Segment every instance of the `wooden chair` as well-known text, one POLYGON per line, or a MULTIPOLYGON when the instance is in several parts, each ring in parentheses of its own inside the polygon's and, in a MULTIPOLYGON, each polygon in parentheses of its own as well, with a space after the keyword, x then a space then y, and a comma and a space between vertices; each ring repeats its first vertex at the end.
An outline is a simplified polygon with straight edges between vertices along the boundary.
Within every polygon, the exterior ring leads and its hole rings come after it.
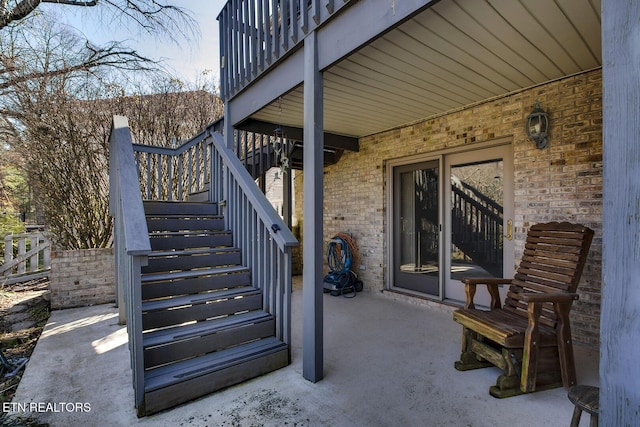
POLYGON ((489 391, 492 396, 500 398, 562 386, 567 388, 576 384, 576 379, 569 316, 572 302, 578 299, 576 291, 586 260, 594 231, 584 226, 567 223, 551 223, 533 225, 529 230, 521 263, 513 279, 481 278, 464 279, 466 298, 465 307, 454 312, 454 320, 463 326, 461 359, 455 363, 455 368, 462 371, 497 365, 503 372, 489 391), (485 285, 491 297, 491 310, 475 310, 474 296, 478 285, 485 285), (498 285, 510 285, 503 307, 500 303, 498 285))

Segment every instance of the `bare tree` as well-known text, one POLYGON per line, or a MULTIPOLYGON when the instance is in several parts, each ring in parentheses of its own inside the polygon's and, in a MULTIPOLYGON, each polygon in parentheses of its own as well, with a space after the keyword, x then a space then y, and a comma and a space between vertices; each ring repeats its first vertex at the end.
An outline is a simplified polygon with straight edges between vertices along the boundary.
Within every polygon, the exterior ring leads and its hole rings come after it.
POLYGON ((7 29, 0 34, 1 57, 9 78, 13 78, 11 86, 0 86, 0 130, 8 146, 21 160, 18 164, 25 170, 36 198, 43 208, 47 227, 60 247, 69 249, 110 246, 113 227, 108 212, 108 151, 107 142, 112 115, 117 114, 129 115, 138 141, 166 146, 194 135, 222 112, 221 103, 214 93, 206 91, 213 85, 208 83, 194 91, 187 85, 160 73, 146 74, 142 81, 149 82, 134 95, 128 95, 124 82, 134 71, 147 70, 146 62, 136 57, 107 56, 93 66, 70 68, 79 54, 83 59, 94 51, 70 30, 57 26, 50 19, 38 22, 39 17, 34 17, 19 30, 7 29), (55 73, 47 72, 61 66, 67 66, 68 72, 55 73), (194 115, 191 111, 201 107, 207 114, 194 115), (17 80, 18 75, 30 76, 17 80))
POLYGON ((184 9, 159 0, 99 0, 40 0, 0 0, 0 30, 14 23, 19 22, 32 15, 44 3, 95 8, 97 13, 102 12, 116 19, 122 24, 127 25, 131 23, 149 33, 161 35, 172 39, 175 35, 185 36, 190 34, 190 29, 194 28, 193 20, 184 9))
MULTIPOLYGON (((26 60, 19 51, 8 53, 7 46, 17 46, 16 40, 28 41, 41 26, 53 27, 42 15, 53 16, 53 22, 58 21, 55 10, 40 12, 41 5, 46 2, 59 7, 58 15, 62 13, 64 5, 95 7, 96 15, 100 16, 104 26, 115 27, 119 25, 128 28, 133 32, 140 31, 175 42, 181 39, 189 41, 198 34, 198 25, 186 10, 157 0, 102 0, 98 2, 90 0, 0 0, 0 70, 0 97, 7 90, 27 80, 78 72, 89 72, 95 69, 107 66, 125 70, 158 69, 158 63, 139 55, 135 49, 128 48, 121 42, 113 41, 99 46, 83 38, 81 44, 73 43, 74 52, 68 51, 63 61, 43 63, 38 68, 24 64, 26 60)), ((27 44, 26 52, 37 52, 38 48, 27 44)), ((65 31, 79 39, 78 33, 69 28, 65 31)), ((55 31, 62 31, 59 25, 55 31)))
POLYGON ((170 147, 196 135, 215 119, 223 115, 223 105, 220 99, 215 93, 214 81, 208 80, 204 74, 201 79, 194 83, 186 83, 176 79, 163 76, 151 77, 143 87, 138 87, 135 95, 127 97, 119 97, 111 100, 117 105, 112 109, 129 118, 134 141, 143 144, 170 147))
POLYGON ((112 227, 108 212, 108 178, 105 172, 108 168, 106 140, 108 131, 103 115, 80 107, 74 99, 63 93, 40 102, 42 114, 38 117, 30 114, 24 117, 26 129, 25 138, 19 148, 23 156, 28 174, 45 214, 47 227, 60 247, 67 249, 103 247, 110 246, 112 227))
POLYGON ((163 107, 182 104, 206 103, 212 107, 209 111, 213 114, 221 111, 219 99, 213 94, 200 92, 186 92, 122 97, 114 99, 103 99, 95 96, 100 92, 86 93, 80 101, 61 90, 42 97, 38 102, 39 114, 25 114, 22 119, 25 127, 24 137, 18 147, 24 159, 29 176, 45 212, 46 222, 58 245, 63 248, 81 248, 104 247, 111 245, 112 226, 108 211, 108 149, 107 142, 110 129, 110 117, 114 114, 127 114, 141 112, 130 120, 137 141, 151 142, 155 145, 169 145, 173 141, 181 141, 193 136, 216 117, 212 116, 202 122, 194 121, 189 108, 173 108, 164 111, 171 114, 158 115, 163 107), (139 102, 144 98, 149 102, 139 102))
MULTIPOLYGON (((133 50, 122 47, 117 42, 104 47, 97 47, 79 36, 69 28, 59 25, 54 17, 37 16, 20 26, 13 26, 0 33, 0 133, 10 136, 16 134, 15 123, 20 120, 21 110, 24 110, 24 99, 20 102, 21 108, 15 108, 18 96, 30 95, 33 99, 50 84, 63 80, 69 85, 72 81, 79 84, 90 76, 99 79, 104 75, 105 70, 136 71, 150 70, 154 68, 152 61, 139 55, 133 50)), ((32 107, 37 110, 38 106, 31 102, 32 107)))
POLYGON ((103 15, 106 21, 128 25, 133 21, 135 29, 174 40, 195 34, 196 24, 182 9, 155 0, 47 0, 0 0, 0 134, 4 148, 13 154, 11 165, 22 168, 29 179, 29 185, 45 214, 47 226, 60 247, 71 249, 109 246, 111 242, 112 226, 108 211, 108 152, 107 141, 112 114, 129 115, 139 141, 167 145, 193 135, 220 113, 222 105, 209 86, 190 93, 184 84, 161 73, 157 64, 117 41, 98 47, 71 28, 59 25, 54 13, 40 11, 42 3, 56 3, 60 5, 85 6, 103 15), (131 78, 154 82, 150 86, 162 95, 151 95, 148 86, 131 95, 131 78), (188 106, 199 107, 202 113, 194 116, 188 106))

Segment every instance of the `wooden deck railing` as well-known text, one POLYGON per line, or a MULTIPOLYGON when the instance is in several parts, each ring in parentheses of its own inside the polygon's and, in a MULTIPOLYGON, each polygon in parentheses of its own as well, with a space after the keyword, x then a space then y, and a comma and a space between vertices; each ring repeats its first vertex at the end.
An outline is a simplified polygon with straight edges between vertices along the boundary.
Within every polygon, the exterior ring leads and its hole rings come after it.
POLYGON ((234 146, 233 151, 249 172, 251 176, 255 178, 265 173, 269 168, 279 166, 287 169, 292 166, 289 156, 294 142, 283 134, 276 131, 272 135, 268 135, 241 130, 234 130, 234 146))
POLYGON ((211 179, 210 174, 209 149, 205 140, 204 132, 176 148, 167 148, 156 146, 133 144, 142 194, 145 200, 185 201, 191 195, 208 190, 208 185, 211 179))
POLYGON ((4 237, 3 261, 0 265, 0 284, 9 284, 33 279, 46 276, 50 270, 51 258, 51 243, 42 232, 33 232, 29 233, 24 233, 8 235, 4 237))
POLYGON ((117 296, 121 323, 126 320, 129 344, 136 408, 141 406, 144 395, 144 379, 141 296, 141 267, 147 264, 151 248, 136 166, 134 160, 132 141, 127 118, 115 115, 109 140, 110 154, 110 212, 114 219, 114 244, 117 296))
POLYGON ((263 291, 263 309, 274 316, 276 320, 276 337, 290 345, 291 323, 291 288, 292 280, 291 259, 292 247, 297 246, 298 242, 282 219, 259 189, 245 167, 232 150, 227 147, 221 133, 211 133, 212 161, 212 177, 211 194, 215 197, 223 196, 222 203, 225 210, 224 214, 227 226, 233 233, 235 244, 241 249, 243 262, 251 268, 252 283, 254 287, 263 291))
POLYGON ((220 33, 221 77, 221 94, 223 99, 228 99, 277 61, 295 48, 300 45, 305 35, 325 22, 339 10, 355 0, 229 0, 218 16, 220 33))

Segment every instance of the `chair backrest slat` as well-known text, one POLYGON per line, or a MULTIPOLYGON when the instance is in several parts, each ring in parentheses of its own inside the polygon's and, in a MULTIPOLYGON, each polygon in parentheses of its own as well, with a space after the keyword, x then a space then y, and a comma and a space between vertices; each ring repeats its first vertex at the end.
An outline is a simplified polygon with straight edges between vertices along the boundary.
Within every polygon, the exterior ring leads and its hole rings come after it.
MULTIPOLYGON (((522 293, 550 293, 563 292, 572 293, 576 292, 585 263, 593 236, 593 230, 580 224, 552 222, 533 225, 529 230, 521 263, 512 282, 505 301, 504 308, 513 311, 522 316, 527 316, 527 304, 521 301, 522 293)), ((541 321, 550 326, 555 326, 556 321, 552 306, 548 304, 543 309, 541 321)))

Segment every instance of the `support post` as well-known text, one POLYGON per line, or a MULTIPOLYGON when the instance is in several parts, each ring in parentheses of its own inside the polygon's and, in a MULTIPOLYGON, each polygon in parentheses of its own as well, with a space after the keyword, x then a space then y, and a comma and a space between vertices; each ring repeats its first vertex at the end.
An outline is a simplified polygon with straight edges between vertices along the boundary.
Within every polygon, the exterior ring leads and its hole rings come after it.
MULTIPOLYGON (((230 100, 226 99, 224 105, 224 121, 222 126, 224 139, 227 148, 235 152, 234 129, 231 118, 230 100)), ((222 189, 221 194, 224 204, 219 206, 219 214, 223 216, 227 227, 229 226, 230 220, 226 214, 227 210, 226 203, 229 197, 226 173, 224 166, 222 166, 223 170, 221 174, 223 182, 219 184, 222 189)))
POLYGON ((293 169, 290 167, 283 171, 282 177, 283 181, 283 218, 286 225, 291 229, 292 225, 293 207, 292 190, 293 192, 293 181, 292 177, 293 173, 293 169))
POLYGON ((224 119, 223 130, 224 136, 226 143, 228 149, 234 150, 234 130, 231 118, 230 107, 230 101, 225 99, 224 110, 224 119))
POLYGON ((317 35, 314 31, 304 40, 304 126, 303 169, 304 173, 303 232, 304 237, 303 252, 303 378, 316 383, 323 378, 323 321, 322 292, 323 232, 323 78, 318 68, 317 35))
MULTIPOLYGON (((126 325, 127 320, 125 287, 124 284, 124 279, 122 271, 123 269, 123 252, 120 248, 119 236, 114 232, 114 258, 116 270, 115 269, 116 289, 116 302, 118 309, 118 325, 126 325)), ((120 218, 116 218, 114 222, 118 221, 120 218)))
POLYGON ((603 283, 601 313, 600 404, 600 426, 640 425, 640 390, 637 380, 640 376, 640 347, 637 343, 640 337, 640 246, 637 239, 640 234, 640 165, 640 145, 638 138, 640 131, 640 3, 626 0, 602 0, 603 125, 603 148, 604 170, 603 195, 603 283))

